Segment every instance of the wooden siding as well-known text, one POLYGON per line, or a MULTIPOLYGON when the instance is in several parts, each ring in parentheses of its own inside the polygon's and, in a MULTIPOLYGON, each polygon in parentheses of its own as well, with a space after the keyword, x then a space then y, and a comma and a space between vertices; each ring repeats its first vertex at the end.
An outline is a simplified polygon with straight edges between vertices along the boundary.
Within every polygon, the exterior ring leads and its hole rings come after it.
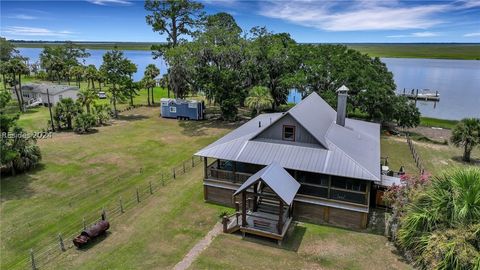
POLYGON ((300 202, 295 202, 294 205, 293 215, 295 219, 312 223, 317 224, 330 224, 342 227, 357 229, 362 229, 366 228, 367 222, 367 213, 363 213, 354 211, 346 210, 330 207, 312 204, 300 202))
POLYGON ((233 195, 234 191, 235 190, 232 190, 220 188, 208 186, 204 186, 204 197, 205 201, 212 202, 227 206, 234 207, 233 195))
POLYGON ((283 126, 295 126, 295 142, 314 144, 319 145, 317 146, 322 147, 314 137, 305 129, 292 117, 290 115, 286 115, 286 116, 282 118, 272 125, 260 133, 256 138, 264 139, 281 140, 283 139, 283 126))

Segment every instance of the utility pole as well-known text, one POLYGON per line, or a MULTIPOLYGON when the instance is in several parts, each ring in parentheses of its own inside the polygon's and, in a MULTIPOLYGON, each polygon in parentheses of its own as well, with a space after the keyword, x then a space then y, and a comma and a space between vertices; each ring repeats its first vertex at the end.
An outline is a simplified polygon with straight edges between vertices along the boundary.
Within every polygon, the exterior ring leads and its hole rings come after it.
POLYGON ((53 120, 53 116, 52 113, 50 99, 49 90, 47 87, 47 99, 50 116, 51 124, 52 131, 55 132, 54 124, 53 120))

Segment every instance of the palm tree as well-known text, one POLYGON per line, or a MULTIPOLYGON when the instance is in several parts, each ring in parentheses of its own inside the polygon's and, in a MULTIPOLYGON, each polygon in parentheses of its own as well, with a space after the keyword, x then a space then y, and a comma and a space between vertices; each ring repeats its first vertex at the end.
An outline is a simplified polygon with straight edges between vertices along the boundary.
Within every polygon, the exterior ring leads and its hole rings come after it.
POLYGON ((62 127, 62 123, 64 126, 65 124, 67 129, 72 129, 72 121, 75 116, 82 112, 82 110, 81 106, 70 98, 65 98, 58 102, 54 109, 54 118, 60 130, 62 127))
POLYGON ((480 119, 476 118, 465 118, 460 121, 452 130, 452 135, 450 139, 453 144, 457 147, 464 146, 464 151, 462 159, 463 161, 470 162, 471 152, 476 145, 480 144, 480 119))
POLYGON ((414 199, 407 207, 404 215, 401 219, 398 235, 398 241, 401 247, 416 258, 417 264, 425 269, 475 269, 474 265, 480 262, 473 259, 479 254, 480 234, 480 168, 471 168, 451 170, 446 172, 432 180, 431 184, 426 186, 425 189, 417 193, 414 199))
POLYGON ((257 115, 264 109, 270 108, 272 104, 274 101, 272 97, 268 88, 261 86, 255 86, 250 90, 249 95, 246 99, 245 102, 246 106, 253 110, 255 110, 257 115))
POLYGON ((94 89, 95 89, 95 83, 94 83, 98 76, 98 72, 96 67, 94 66, 96 65, 91 64, 90 66, 89 64, 85 70, 85 77, 87 80, 87 88, 90 88, 90 82, 91 84, 91 88, 94 89))
POLYGON ((78 101, 81 105, 86 107, 87 113, 90 113, 90 104, 98 97, 96 91, 92 89, 81 89, 78 94, 78 101))
POLYGON ((155 78, 160 74, 160 70, 153 64, 149 64, 146 68, 144 73, 144 77, 147 77, 152 80, 153 80, 153 84, 149 79, 149 84, 148 85, 150 86, 147 90, 151 96, 152 104, 155 104, 154 99, 154 91, 153 91, 155 84, 155 78))
POLYGON ((70 71, 70 75, 74 77, 77 83, 77 85, 80 89, 81 85, 81 81, 84 73, 84 66, 78 65, 80 66, 75 66, 71 67, 70 71))

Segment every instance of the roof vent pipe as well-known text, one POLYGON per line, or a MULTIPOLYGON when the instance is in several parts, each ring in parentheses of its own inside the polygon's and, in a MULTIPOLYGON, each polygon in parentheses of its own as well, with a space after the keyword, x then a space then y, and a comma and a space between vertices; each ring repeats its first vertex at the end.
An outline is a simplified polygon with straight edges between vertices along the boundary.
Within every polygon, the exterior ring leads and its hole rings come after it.
POLYGON ((258 122, 258 126, 260 129, 261 125, 261 121, 258 122))
POLYGON ((337 93, 337 117, 336 122, 338 125, 345 126, 346 111, 347 103, 348 91, 350 90, 344 85, 343 85, 336 91, 337 93))

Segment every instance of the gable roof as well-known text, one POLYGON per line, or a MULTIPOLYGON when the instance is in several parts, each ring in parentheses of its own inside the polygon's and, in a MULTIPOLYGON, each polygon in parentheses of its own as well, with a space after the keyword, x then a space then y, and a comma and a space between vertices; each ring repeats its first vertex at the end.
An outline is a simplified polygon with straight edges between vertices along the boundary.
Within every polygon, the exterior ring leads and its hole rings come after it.
POLYGON ((346 118, 345 127, 335 124, 336 113, 318 94, 313 93, 286 113, 263 114, 258 116, 196 153, 195 155, 228 160, 264 165, 276 162, 284 168, 367 180, 380 181, 380 124, 346 118), (280 141, 261 139, 253 139, 271 125, 287 114, 292 116, 298 122, 326 148, 320 148, 315 145, 296 143, 287 143, 280 141))
POLYGON ((269 165, 265 167, 250 177, 240 186, 234 194, 234 196, 247 189, 253 185, 261 180, 268 186, 271 188, 274 193, 280 197, 282 201, 286 203, 287 205, 291 205, 294 198, 300 187, 300 184, 283 168, 277 163, 274 162, 269 165))

